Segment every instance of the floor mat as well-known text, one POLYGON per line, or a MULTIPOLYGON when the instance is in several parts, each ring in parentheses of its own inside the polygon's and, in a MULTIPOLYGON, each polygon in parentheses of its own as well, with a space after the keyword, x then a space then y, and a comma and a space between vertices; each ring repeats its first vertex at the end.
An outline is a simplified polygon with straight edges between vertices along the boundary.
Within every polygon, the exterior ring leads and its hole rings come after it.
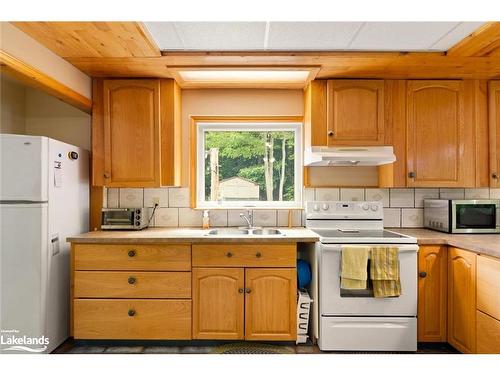
POLYGON ((266 344, 247 342, 242 342, 240 343, 235 343, 227 344, 219 346, 213 348, 211 352, 213 354, 295 354, 295 349, 289 346, 285 346, 266 344))

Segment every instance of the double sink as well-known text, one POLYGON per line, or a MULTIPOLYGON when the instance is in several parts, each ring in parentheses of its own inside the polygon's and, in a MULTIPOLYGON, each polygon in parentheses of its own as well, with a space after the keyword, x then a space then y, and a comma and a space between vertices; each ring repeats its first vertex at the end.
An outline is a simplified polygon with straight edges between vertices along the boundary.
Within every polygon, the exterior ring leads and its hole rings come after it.
POLYGON ((214 229, 209 231, 207 235, 212 236, 218 236, 216 235, 225 236, 229 236, 233 235, 238 236, 244 235, 252 236, 250 235, 263 236, 280 236, 284 235, 279 229, 265 228, 222 228, 220 229, 214 229))

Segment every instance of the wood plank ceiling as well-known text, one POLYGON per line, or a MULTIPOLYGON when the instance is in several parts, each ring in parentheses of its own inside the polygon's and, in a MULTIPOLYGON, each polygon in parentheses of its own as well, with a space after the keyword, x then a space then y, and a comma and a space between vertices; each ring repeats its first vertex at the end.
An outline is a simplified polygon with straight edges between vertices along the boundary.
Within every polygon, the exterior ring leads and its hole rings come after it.
POLYGON ((285 52, 276 52, 272 51, 258 52, 239 51, 231 52, 160 52, 141 23, 132 22, 15 22, 13 24, 34 38, 84 72, 92 76, 135 77, 156 77, 173 78, 169 68, 211 66, 315 66, 321 68, 316 78, 472 78, 485 79, 500 78, 500 22, 489 22, 446 52, 357 52, 353 51, 339 52, 285 52))

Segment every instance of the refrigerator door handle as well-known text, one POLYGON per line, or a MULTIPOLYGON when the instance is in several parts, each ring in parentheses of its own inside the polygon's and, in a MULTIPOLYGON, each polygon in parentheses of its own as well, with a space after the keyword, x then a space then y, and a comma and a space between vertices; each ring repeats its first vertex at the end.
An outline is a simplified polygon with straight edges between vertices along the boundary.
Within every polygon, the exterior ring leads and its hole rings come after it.
POLYGON ((51 240, 52 256, 59 254, 60 250, 60 244, 59 235, 58 233, 51 235, 51 240))

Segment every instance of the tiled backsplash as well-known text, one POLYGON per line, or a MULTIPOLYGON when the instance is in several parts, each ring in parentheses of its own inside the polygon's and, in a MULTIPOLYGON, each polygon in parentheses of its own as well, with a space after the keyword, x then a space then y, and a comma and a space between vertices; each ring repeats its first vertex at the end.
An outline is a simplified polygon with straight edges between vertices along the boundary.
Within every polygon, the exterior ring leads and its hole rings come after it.
MULTIPOLYGON (((333 201, 338 200, 359 200, 382 201, 384 208, 384 226, 389 227, 399 227, 416 228, 423 226, 423 198, 447 198, 462 199, 485 198, 500 199, 500 189, 479 188, 475 189, 435 188, 396 188, 390 189, 364 188, 305 188, 304 193, 304 201, 317 200, 333 201)), ((189 208, 189 188, 165 188, 152 189, 132 188, 116 188, 104 189, 104 207, 153 207, 155 198, 159 200, 159 206, 152 221, 152 226, 161 227, 198 227, 202 225, 202 211, 189 208)), ((288 210, 254 210, 254 224, 260 226, 288 226, 288 210)), ((210 226, 240 226, 245 224, 238 214, 245 210, 210 210, 210 226)), ((304 224, 303 216, 301 211, 295 210, 292 216, 293 226, 300 226, 304 224)))

